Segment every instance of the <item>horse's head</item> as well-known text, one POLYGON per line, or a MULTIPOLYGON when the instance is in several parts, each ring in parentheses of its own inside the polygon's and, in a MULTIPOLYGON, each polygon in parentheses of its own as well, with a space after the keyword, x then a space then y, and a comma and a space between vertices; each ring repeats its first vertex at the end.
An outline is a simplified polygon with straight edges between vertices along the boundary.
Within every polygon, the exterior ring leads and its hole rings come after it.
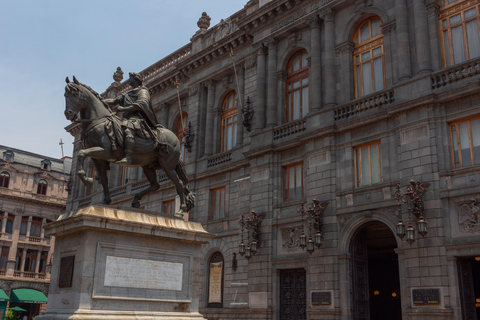
POLYGON ((70 82, 67 76, 66 81, 65 94, 64 94, 66 101, 66 106, 64 114, 68 120, 73 120, 79 111, 85 108, 87 103, 87 93, 83 90, 82 86, 74 76, 73 77, 74 82, 70 82))

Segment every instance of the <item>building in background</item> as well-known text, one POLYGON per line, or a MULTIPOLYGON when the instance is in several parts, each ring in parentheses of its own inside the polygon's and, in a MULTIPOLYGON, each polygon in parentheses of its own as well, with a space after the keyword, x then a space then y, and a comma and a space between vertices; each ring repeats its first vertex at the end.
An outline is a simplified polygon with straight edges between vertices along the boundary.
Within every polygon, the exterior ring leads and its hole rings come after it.
MULTIPOLYGON (((26 310, 29 318, 44 309, 49 288, 51 259, 54 249, 54 239, 45 234, 42 226, 57 219, 65 210, 71 166, 71 158, 56 159, 0 145, 0 241, 1 245, 0 266, 0 287, 6 295, 9 301, 9 307, 19 307, 26 310)), ((3 313, 7 304, 4 300, 3 313)))
MULTIPOLYGON (((199 29, 186 45, 140 71, 152 96, 153 107, 161 124, 178 134, 185 143, 185 164, 197 201, 188 218, 202 223, 208 231, 217 234, 217 238, 203 248, 201 311, 207 319, 465 319, 480 319, 480 77, 480 2, 461 0, 290 0, 264 1, 252 0, 236 13, 210 28, 210 19, 205 12, 198 22, 199 29), (254 218, 252 209, 262 218, 257 252, 248 261, 238 253, 241 240, 252 251, 252 235, 239 230, 239 216, 254 218), (320 202, 319 218, 310 225, 300 216, 303 201, 311 204, 316 197, 320 202), (302 249, 304 241, 311 254, 302 249)), ((129 205, 133 194, 148 185, 140 169, 111 166, 109 178, 114 205, 129 205)), ((146 210, 174 212, 176 191, 163 173, 159 172, 160 190, 141 199, 146 210)), ((87 189, 73 176, 73 191, 67 205, 68 210, 102 202, 100 187, 87 189)), ((112 98, 130 89, 118 71, 112 84, 102 96, 112 98)), ((79 152, 81 131, 77 123, 66 128, 75 138, 74 156, 79 152)), ((88 173, 95 176, 91 162, 86 163, 88 173)))

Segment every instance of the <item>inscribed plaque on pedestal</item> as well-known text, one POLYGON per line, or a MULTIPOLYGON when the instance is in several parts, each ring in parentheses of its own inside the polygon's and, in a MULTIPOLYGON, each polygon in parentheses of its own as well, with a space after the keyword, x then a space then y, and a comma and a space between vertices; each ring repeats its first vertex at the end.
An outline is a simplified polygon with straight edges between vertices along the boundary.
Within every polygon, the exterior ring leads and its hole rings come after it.
POLYGON ((209 290, 209 303, 222 303, 222 291, 221 293, 222 284, 223 262, 217 262, 215 263, 210 263, 210 267, 209 290))

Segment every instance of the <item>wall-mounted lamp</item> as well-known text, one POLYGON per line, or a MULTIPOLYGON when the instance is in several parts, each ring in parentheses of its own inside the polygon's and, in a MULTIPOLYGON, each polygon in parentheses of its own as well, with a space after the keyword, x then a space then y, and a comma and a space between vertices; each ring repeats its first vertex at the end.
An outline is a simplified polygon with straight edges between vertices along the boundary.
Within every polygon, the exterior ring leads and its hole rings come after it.
POLYGON ((409 186, 405 187, 406 191, 401 190, 400 185, 396 186, 397 190, 394 195, 398 203, 398 221, 396 228, 397 236, 402 240, 405 236, 407 242, 411 245, 415 240, 415 230, 412 224, 412 212, 417 219, 417 223, 418 233, 423 237, 425 237, 427 233, 427 223, 423 215, 423 203, 422 198, 427 189, 430 185, 430 183, 422 183, 418 180, 417 183, 412 179, 409 186), (401 207, 401 202, 408 204, 408 227, 406 227, 402 220, 403 213, 401 207))
POLYGON ((241 109, 243 120, 242 124, 246 129, 249 133, 251 131, 251 127, 253 116, 255 112, 255 111, 251 106, 250 98, 248 97, 247 96, 246 102, 246 106, 241 108, 241 109))
POLYGON ((191 153, 192 151, 192 143, 194 139, 195 135, 191 127, 191 123, 189 120, 185 136, 185 145, 184 145, 188 152, 191 153))
POLYGON ((308 221, 309 227, 309 236, 307 240, 305 232, 302 227, 302 233, 300 236, 300 246, 302 250, 306 248, 308 253, 311 254, 315 251, 315 247, 320 248, 323 244, 323 240, 322 229, 323 225, 321 222, 321 218, 323 214, 325 209, 329 203, 328 201, 321 202, 317 199, 313 199, 312 204, 310 204, 308 208, 305 205, 305 201, 301 206, 299 212, 301 216, 303 221, 308 221), (312 238, 312 225, 315 230, 315 234, 312 238))
POLYGON ((244 256, 248 260, 255 254, 260 246, 260 225, 266 214, 264 213, 257 215, 255 211, 251 211, 251 217, 244 218, 243 213, 240 218, 239 222, 241 233, 241 241, 239 247, 239 255, 244 256), (244 233, 245 229, 247 232, 247 242, 245 246, 244 239, 244 233), (250 229, 251 231, 251 239, 250 236, 250 229))

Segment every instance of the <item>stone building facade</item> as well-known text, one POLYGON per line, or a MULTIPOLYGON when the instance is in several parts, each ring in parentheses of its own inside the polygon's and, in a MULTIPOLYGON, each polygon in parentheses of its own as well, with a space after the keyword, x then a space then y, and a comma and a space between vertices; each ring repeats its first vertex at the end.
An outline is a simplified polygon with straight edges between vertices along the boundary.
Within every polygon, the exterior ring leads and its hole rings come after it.
MULTIPOLYGON (((48 295, 51 259, 54 249, 54 239, 45 234, 42 226, 57 219, 65 210, 67 197, 67 184, 71 167, 71 158, 67 157, 63 160, 44 156, 5 146, 0 146, 0 223, 1 227, 0 238, 1 247, 0 264, 0 287, 13 302, 12 291, 19 289, 31 289, 48 295)), ((43 307, 32 302, 22 305, 31 315, 38 314, 43 307)))
MULTIPOLYGON (((205 13, 198 23, 199 28, 188 44, 141 71, 152 96, 153 106, 160 123, 190 142, 191 150, 184 151, 184 160, 197 201, 188 218, 202 223, 208 231, 217 234, 216 240, 204 247, 201 312, 210 319, 480 319, 480 223, 477 203, 480 199, 480 77, 479 1, 465 0, 251 0, 244 8, 210 28, 210 18, 205 13), (252 217, 252 210, 264 217, 260 229, 259 251, 248 260, 238 254, 242 237, 238 222, 241 215, 252 217), (320 218, 309 226, 299 213, 303 203, 311 204, 314 198, 326 206, 320 218), (313 238, 319 233, 323 244, 310 254, 301 248, 302 233, 313 238), (405 237, 396 236, 400 213, 408 230, 405 237), (420 236, 425 220, 428 226, 426 235, 420 236), (241 110, 254 109, 253 118, 241 110), (408 195, 417 195, 413 203, 407 201, 408 195), (397 198, 400 189, 407 196, 397 198)), ((128 205, 134 192, 148 185, 140 170, 112 166, 109 172, 114 204, 128 205)), ((174 212, 176 191, 164 174, 159 172, 160 190, 142 200, 146 210, 174 212)), ((102 195, 98 187, 88 190, 76 178, 67 210, 101 202, 102 195)), ((103 96, 114 97, 129 89, 119 70, 103 96)), ((80 149, 80 128, 73 124, 67 128, 75 138, 74 156, 80 149)), ((244 243, 252 244, 252 230, 244 233, 244 243)))

